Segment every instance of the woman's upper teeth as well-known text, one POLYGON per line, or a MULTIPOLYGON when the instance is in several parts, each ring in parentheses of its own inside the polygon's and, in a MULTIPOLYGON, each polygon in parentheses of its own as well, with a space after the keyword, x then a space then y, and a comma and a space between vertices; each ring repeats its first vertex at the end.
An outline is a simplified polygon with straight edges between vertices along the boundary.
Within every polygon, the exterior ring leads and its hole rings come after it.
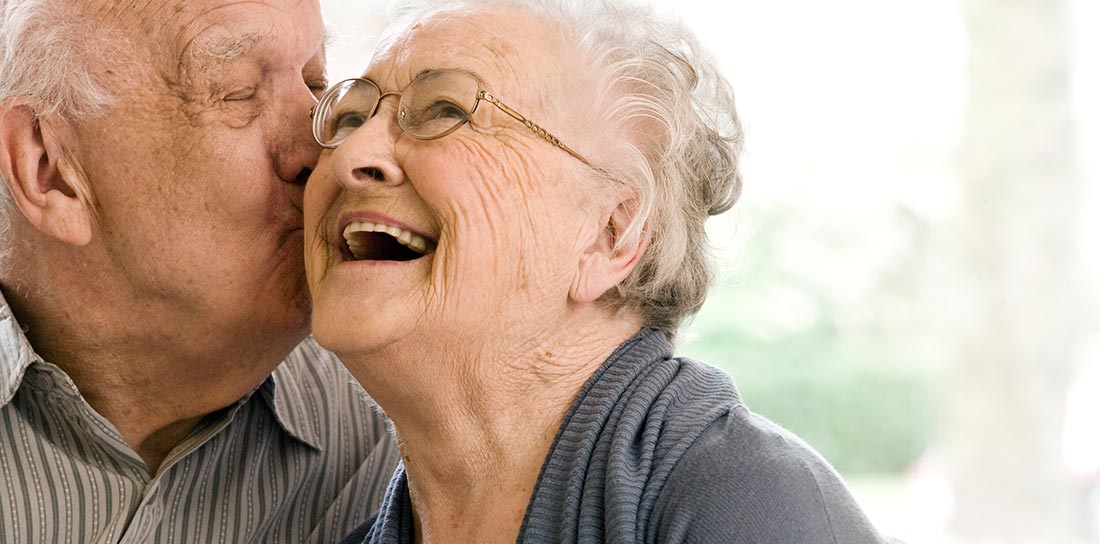
POLYGON ((431 243, 422 236, 394 226, 369 222, 351 222, 344 228, 343 235, 353 253, 360 248, 354 234, 360 232, 376 232, 390 235, 403 245, 421 254, 426 254, 431 243))

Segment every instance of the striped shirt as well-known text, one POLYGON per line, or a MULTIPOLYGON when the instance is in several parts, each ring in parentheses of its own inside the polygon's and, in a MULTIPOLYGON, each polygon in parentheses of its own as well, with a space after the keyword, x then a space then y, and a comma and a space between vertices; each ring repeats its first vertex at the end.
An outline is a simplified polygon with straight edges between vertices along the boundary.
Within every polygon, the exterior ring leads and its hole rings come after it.
POLYGON ((252 394, 219 412, 210 415, 169 454, 156 475, 150 475, 146 466, 109 421, 93 411, 61 368, 37 357, 0 294, 0 543, 335 543, 376 510, 397 460, 396 446, 384 418, 334 356, 307 340, 252 394))

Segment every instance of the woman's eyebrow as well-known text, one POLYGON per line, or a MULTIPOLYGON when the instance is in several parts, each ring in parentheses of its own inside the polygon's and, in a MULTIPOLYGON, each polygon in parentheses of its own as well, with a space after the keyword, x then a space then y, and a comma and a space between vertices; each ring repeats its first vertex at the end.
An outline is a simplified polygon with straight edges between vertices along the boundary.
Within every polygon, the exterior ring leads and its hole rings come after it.
POLYGON ((479 82, 479 83, 484 84, 485 78, 481 76, 478 72, 471 70, 464 69, 444 68, 428 68, 422 70, 416 74, 413 78, 414 80, 430 72, 444 70, 455 70, 465 72, 469 74, 474 76, 479 82))

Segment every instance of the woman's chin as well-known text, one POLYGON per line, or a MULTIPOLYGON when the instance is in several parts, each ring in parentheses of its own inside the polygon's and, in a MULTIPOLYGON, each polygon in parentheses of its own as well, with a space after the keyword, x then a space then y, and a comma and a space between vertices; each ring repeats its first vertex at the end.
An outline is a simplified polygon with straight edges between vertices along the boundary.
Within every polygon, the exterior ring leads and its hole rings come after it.
POLYGON ((341 356, 345 356, 370 353, 384 348, 394 341, 392 328, 387 326, 378 324, 376 319, 362 319, 354 317, 333 315, 332 313, 319 311, 315 305, 312 320, 312 332, 315 339, 320 346, 341 356))

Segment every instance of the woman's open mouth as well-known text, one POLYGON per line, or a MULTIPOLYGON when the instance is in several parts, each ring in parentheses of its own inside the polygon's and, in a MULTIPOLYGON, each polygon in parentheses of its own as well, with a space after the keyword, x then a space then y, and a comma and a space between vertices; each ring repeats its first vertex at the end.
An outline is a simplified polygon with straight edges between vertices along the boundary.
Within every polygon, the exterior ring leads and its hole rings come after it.
POLYGON ((412 261, 435 250, 435 242, 415 233, 393 226, 369 222, 350 222, 343 231, 342 253, 346 261, 412 261))

